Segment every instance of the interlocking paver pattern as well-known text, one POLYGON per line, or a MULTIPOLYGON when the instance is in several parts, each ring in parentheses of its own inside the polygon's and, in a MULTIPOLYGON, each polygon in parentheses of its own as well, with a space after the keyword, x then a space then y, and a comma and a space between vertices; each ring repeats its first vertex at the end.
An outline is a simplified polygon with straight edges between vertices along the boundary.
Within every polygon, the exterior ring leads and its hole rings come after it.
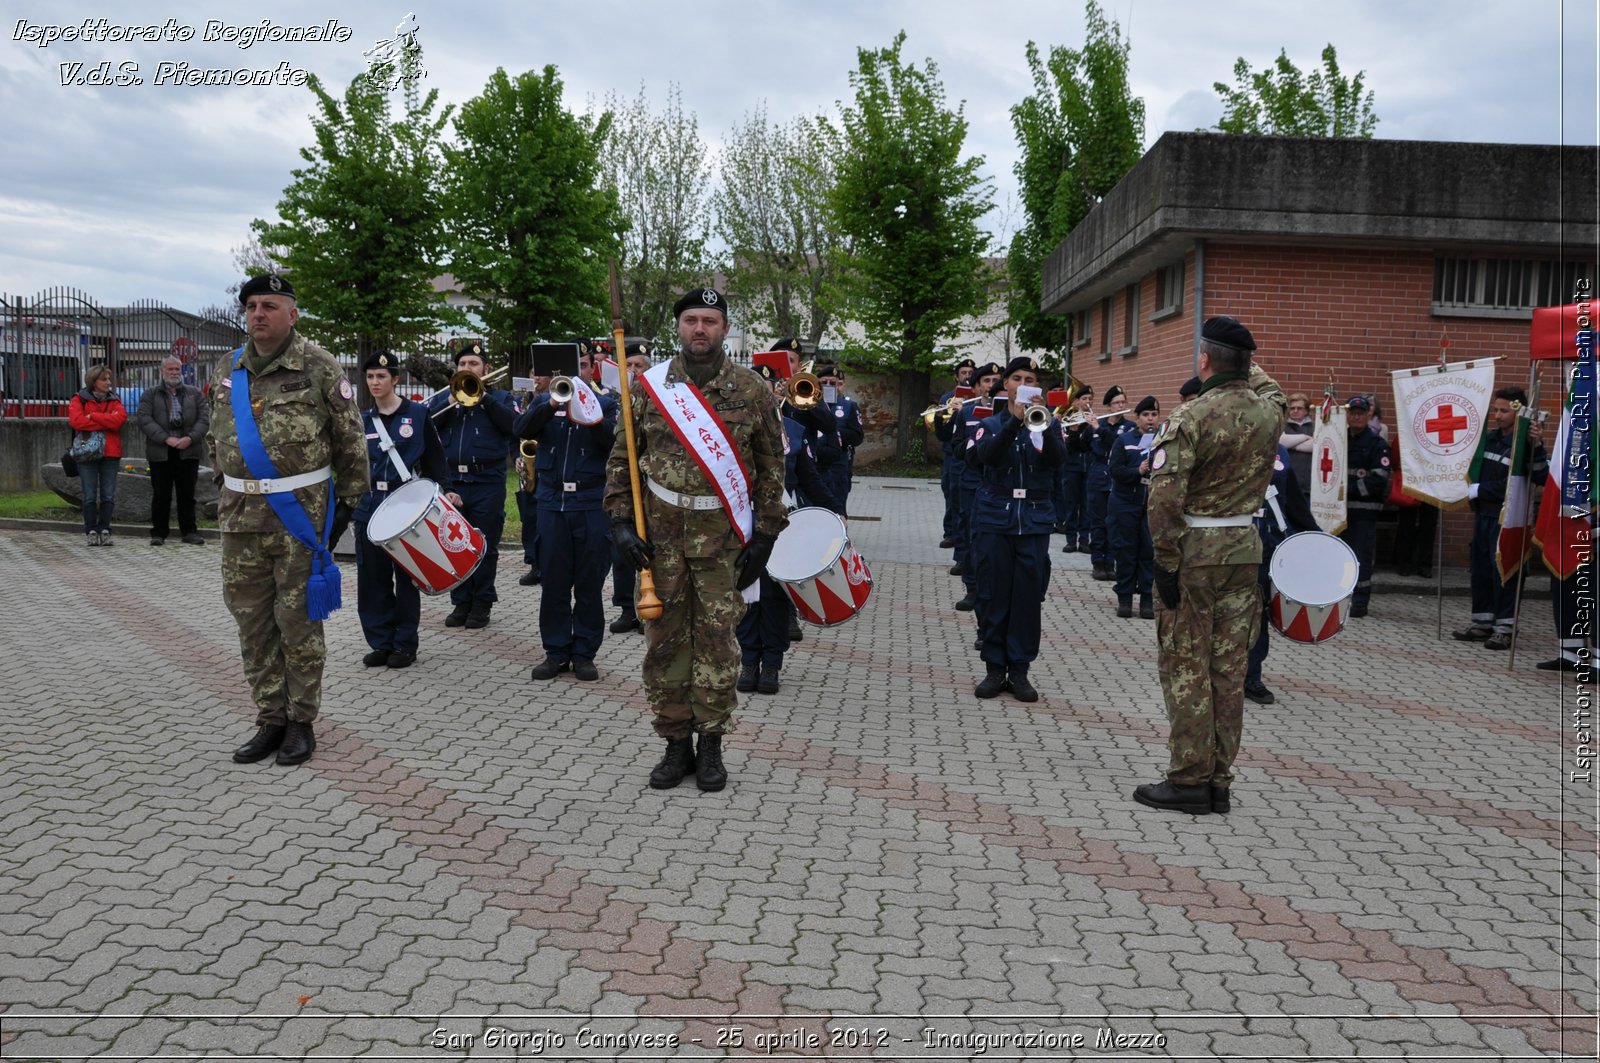
POLYGON ((1163 767, 1165 730, 1150 623, 1117 619, 1082 555, 1054 555, 1037 705, 973 699, 972 619, 949 608, 959 589, 936 545, 938 488, 918 481, 862 481, 850 531, 875 572, 875 598, 860 617, 792 648, 779 697, 747 696, 727 756, 733 783, 718 796, 642 785, 658 752, 638 678, 642 638, 608 637, 598 683, 531 683, 539 592, 509 582, 487 630, 443 629, 444 602, 426 601, 420 661, 408 671, 368 670, 352 601, 328 623, 330 655, 318 752, 305 767, 233 766, 226 754, 251 728, 234 627, 221 602, 216 549, 83 548, 68 531, 1 532, 0 682, 11 710, 0 802, 0 1056, 22 1059, 244 1055, 285 1058, 838 1058, 1592 1057, 1595 1050, 1595 787, 1568 779, 1575 683, 1531 668, 1552 642, 1548 600, 1529 601, 1519 661, 1435 636, 1435 599, 1416 593, 1379 594, 1370 617, 1316 648, 1275 640, 1265 673, 1280 703, 1249 707, 1232 815, 1191 818, 1142 810, 1128 793, 1163 767))

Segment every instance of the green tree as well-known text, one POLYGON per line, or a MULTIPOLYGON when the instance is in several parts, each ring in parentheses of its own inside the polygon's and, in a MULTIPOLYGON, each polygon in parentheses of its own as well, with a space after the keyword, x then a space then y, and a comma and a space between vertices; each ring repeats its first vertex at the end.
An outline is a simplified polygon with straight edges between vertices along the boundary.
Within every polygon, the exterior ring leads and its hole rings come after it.
POLYGON ((960 107, 948 109, 936 64, 926 60, 921 69, 902 63, 901 52, 906 36, 902 30, 888 49, 858 49, 858 68, 849 75, 855 99, 824 132, 837 163, 837 179, 829 197, 841 233, 853 241, 852 268, 841 285, 852 316, 864 327, 865 342, 846 348, 850 356, 899 371, 898 455, 905 460, 919 434, 917 416, 929 393, 929 371, 957 335, 961 319, 980 313, 985 305, 984 251, 986 239, 977 222, 990 210, 991 188, 980 174, 982 157, 961 157, 968 125, 960 107))
MULTIPOLYGON (((451 113, 450 106, 435 113, 437 90, 418 101, 415 78, 407 79, 400 118, 391 120, 390 92, 380 80, 362 73, 338 100, 313 75, 307 82, 318 103, 313 122, 315 145, 299 152, 308 165, 296 170, 278 205, 278 221, 254 220, 251 227, 261 248, 293 281, 301 310, 301 329, 331 349, 363 356, 378 347, 413 349, 451 317, 433 283, 443 244, 442 211, 437 186, 441 132, 451 113)), ((407 61, 420 64, 419 54, 407 61)))
POLYGON ((1213 85, 1222 100, 1225 112, 1215 128, 1221 132, 1312 137, 1348 137, 1371 138, 1378 119, 1374 111, 1374 93, 1369 90, 1363 94, 1365 71, 1347 79, 1338 68, 1335 48, 1330 42, 1321 53, 1322 67, 1307 78, 1282 49, 1273 66, 1255 73, 1242 56, 1234 65, 1235 86, 1231 88, 1219 81, 1213 85))
POLYGON ((680 90, 672 85, 661 113, 652 112, 642 86, 636 99, 624 105, 609 95, 606 106, 616 115, 604 145, 608 181, 624 220, 619 269, 624 325, 629 335, 639 335, 670 346, 677 344, 671 308, 685 290, 710 283, 715 264, 708 251, 710 231, 709 190, 711 170, 708 147, 699 135, 696 115, 683 109, 680 90))
POLYGON ((497 68, 480 95, 463 105, 454 125, 458 142, 445 148, 450 231, 453 240, 451 269, 466 292, 481 302, 474 311, 494 338, 491 346, 520 345, 534 338, 561 339, 574 334, 597 335, 609 318, 608 258, 616 251, 621 224, 613 192, 602 183, 601 148, 610 130, 610 114, 576 116, 562 105, 562 83, 553 64, 538 73, 527 71, 513 78, 497 68))
POLYGON ((821 137, 818 119, 800 118, 785 126, 769 122, 763 106, 745 118, 725 141, 721 155, 721 186, 713 197, 719 232, 732 250, 727 268, 729 297, 747 328, 760 329, 774 337, 801 337, 815 350, 832 321, 831 299, 837 279, 848 263, 848 246, 835 221, 827 198, 836 178, 834 158, 821 137))
POLYGON ((1117 184, 1141 156, 1144 133, 1145 103, 1132 96, 1128 81, 1129 46, 1116 23, 1108 22, 1098 5, 1092 0, 1086 6, 1086 41, 1081 49, 1053 47, 1045 61, 1031 40, 1025 52, 1035 91, 1010 109, 1021 156, 1015 166, 1024 220, 1012 242, 1008 259, 1010 314, 1017 327, 1017 341, 1022 348, 1065 357, 1070 337, 1070 318, 1041 313, 1042 263, 1099 200, 1117 184))

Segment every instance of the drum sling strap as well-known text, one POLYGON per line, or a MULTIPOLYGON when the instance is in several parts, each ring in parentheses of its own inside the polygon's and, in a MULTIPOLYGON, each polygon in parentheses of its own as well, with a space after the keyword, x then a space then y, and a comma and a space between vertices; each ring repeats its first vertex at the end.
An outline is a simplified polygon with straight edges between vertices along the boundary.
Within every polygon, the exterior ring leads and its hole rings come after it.
POLYGON ((380 448, 386 453, 399 474, 402 482, 409 482, 412 478, 412 474, 399 455, 398 450, 387 431, 383 421, 381 412, 373 409, 373 423, 379 438, 380 448))
MULTIPOLYGON (((275 492, 264 495, 285 528, 295 540, 313 553, 312 571, 307 583, 307 617, 313 622, 322 622, 341 606, 340 572, 325 541, 331 533, 334 516, 334 483, 329 479, 326 524, 319 537, 309 516, 292 491, 275 492)), ((232 374, 231 401, 241 455, 252 477, 259 480, 278 478, 278 473, 262 442, 250 401, 250 378, 243 364, 244 347, 236 352, 232 374)))

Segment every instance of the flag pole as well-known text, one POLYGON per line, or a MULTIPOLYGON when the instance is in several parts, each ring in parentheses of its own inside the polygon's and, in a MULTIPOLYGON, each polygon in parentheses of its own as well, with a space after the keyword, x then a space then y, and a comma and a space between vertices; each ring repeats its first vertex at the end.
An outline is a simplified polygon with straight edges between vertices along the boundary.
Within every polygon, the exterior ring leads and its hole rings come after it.
MULTIPOLYGON (((1436 583, 1436 640, 1442 641, 1443 637, 1444 574, 1442 561, 1443 509, 1440 505, 1435 522, 1434 571, 1436 583)), ((1447 367, 1448 349, 1450 344, 1447 325, 1442 325, 1436 372, 1443 373, 1447 367)))
MULTIPOLYGON (((1515 574, 1516 583, 1513 610, 1511 640, 1508 659, 1508 672, 1513 671, 1519 642, 1520 620, 1528 556, 1528 545, 1532 538, 1530 519, 1533 506, 1533 484, 1529 474, 1527 487, 1522 500, 1521 523, 1524 531, 1515 574)), ((1529 430, 1529 453, 1524 456, 1524 461, 1531 469, 1531 431, 1539 422, 1540 406, 1538 360, 1531 360, 1527 412, 1530 419, 1529 430)), ((1517 466, 1517 451, 1520 433, 1514 433, 1510 471, 1514 476, 1517 466)))

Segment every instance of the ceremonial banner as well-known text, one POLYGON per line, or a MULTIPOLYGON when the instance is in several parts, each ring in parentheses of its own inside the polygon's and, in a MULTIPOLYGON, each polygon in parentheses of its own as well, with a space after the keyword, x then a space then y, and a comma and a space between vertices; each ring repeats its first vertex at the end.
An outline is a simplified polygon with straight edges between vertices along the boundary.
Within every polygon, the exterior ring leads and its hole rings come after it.
POLYGON ((1546 567, 1559 579, 1567 579, 1593 556, 1593 479, 1600 433, 1594 432, 1595 400, 1595 332, 1584 331, 1576 346, 1579 362, 1574 368, 1572 382, 1557 438, 1550 454, 1550 470, 1541 498, 1534 538, 1542 549, 1546 567))
POLYGON ((1314 420, 1310 494, 1309 499, 1311 511, 1320 529, 1327 534, 1336 535, 1343 531, 1347 523, 1347 466, 1348 434, 1345 407, 1326 401, 1314 420))
POLYGON ((1393 371, 1395 408, 1391 442, 1399 445, 1406 494, 1449 510, 1467 505, 1470 467, 1486 428, 1488 407, 1494 390, 1494 362, 1498 359, 1481 359, 1470 362, 1393 371))

